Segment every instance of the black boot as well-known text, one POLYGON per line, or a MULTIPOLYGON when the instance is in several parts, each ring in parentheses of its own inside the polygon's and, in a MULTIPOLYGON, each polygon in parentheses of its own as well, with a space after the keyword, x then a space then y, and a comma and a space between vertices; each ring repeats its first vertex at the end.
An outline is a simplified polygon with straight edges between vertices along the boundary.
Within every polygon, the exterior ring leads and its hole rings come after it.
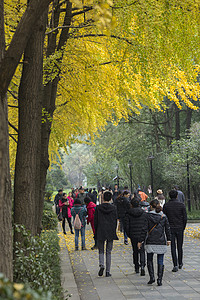
POLYGON ((149 262, 148 262, 147 266, 150 278, 149 282, 147 283, 150 284, 151 284, 155 282, 154 272, 153 261, 149 262))
POLYGON ((145 276, 145 270, 144 266, 141 266, 141 271, 140 275, 143 276, 145 276))
POLYGON ((164 269, 164 265, 160 265, 159 263, 158 268, 158 272, 157 276, 158 274, 157 284, 158 286, 162 286, 162 280, 164 269))

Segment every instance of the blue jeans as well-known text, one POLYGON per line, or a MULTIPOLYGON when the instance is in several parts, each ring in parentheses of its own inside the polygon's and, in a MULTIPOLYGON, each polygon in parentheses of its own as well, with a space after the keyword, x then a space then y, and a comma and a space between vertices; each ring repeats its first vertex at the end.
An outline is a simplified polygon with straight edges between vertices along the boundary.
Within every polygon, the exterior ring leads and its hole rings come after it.
POLYGON ((85 226, 83 226, 80 230, 76 229, 75 230, 75 247, 78 247, 79 234, 79 230, 81 234, 81 241, 82 247, 85 247, 85 226))
MULTIPOLYGON (((163 265, 164 261, 164 254, 157 254, 157 264, 159 265, 163 265)), ((148 262, 152 262, 153 261, 153 257, 154 253, 147 253, 147 265, 148 263, 148 262)))

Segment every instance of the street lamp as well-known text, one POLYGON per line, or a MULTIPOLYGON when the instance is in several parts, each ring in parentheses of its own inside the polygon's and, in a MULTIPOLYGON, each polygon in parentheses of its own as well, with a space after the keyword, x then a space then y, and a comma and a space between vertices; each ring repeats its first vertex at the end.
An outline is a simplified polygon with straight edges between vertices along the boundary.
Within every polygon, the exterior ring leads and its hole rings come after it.
POLYGON ((152 198, 154 193, 153 188, 153 173, 152 162, 155 157, 151 154, 150 157, 149 155, 147 159, 150 161, 150 167, 151 181, 152 196, 152 198))
POLYGON ((118 190, 119 188, 119 178, 118 174, 119 166, 120 165, 116 164, 115 168, 117 172, 117 180, 118 190))
POLYGON ((131 191, 131 195, 133 193, 132 180, 132 167, 133 165, 131 160, 129 160, 128 166, 130 170, 130 177, 131 191))
POLYGON ((187 155, 187 189, 188 203, 188 211, 191 212, 191 206, 190 191, 190 172, 189 168, 188 153, 187 155))

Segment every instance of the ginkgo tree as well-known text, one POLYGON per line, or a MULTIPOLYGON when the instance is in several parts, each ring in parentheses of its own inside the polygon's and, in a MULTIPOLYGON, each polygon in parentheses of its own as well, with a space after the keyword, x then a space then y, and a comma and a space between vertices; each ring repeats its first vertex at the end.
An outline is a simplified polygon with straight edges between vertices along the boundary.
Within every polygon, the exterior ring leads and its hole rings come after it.
MULTIPOLYGON (((28 24, 21 43, 21 32, 18 41, 19 47, 11 71, 4 60, 1 68, 0 87, 5 92, 18 64, 18 68, 9 89, 9 115, 12 154, 16 148, 13 143, 17 142, 17 151, 15 167, 15 189, 14 194, 15 222, 26 226, 34 234, 40 231, 46 175, 49 164, 49 154, 55 153, 59 147, 65 147, 77 140, 79 136, 86 135, 92 138, 99 130, 103 130, 108 120, 117 123, 122 118, 127 119, 129 112, 139 113, 142 107, 146 105, 153 109, 163 110, 167 107, 163 97, 166 96, 180 107, 183 100, 191 109, 196 109, 199 93, 198 75, 199 71, 199 21, 198 17, 199 1, 138 0, 134 1, 102 1, 98 3, 94 1, 75 2, 56 0, 52 1, 42 0, 40 9, 33 10, 39 14, 37 22, 28 24), (20 66, 19 60, 23 52, 24 54, 20 66), (7 69, 9 76, 4 79, 7 69), (53 3, 47 9, 49 2, 53 3)), ((26 8, 26 1, 12 1, 6 0, 6 5, 7 28, 6 43, 10 45, 5 55, 9 56, 11 47, 14 37, 8 28, 14 31, 26 8)), ((31 0, 29 6, 36 3, 31 0)), ((8 57, 8 61, 12 61, 12 57, 8 57)), ((14 160, 12 155, 12 166, 14 160)))

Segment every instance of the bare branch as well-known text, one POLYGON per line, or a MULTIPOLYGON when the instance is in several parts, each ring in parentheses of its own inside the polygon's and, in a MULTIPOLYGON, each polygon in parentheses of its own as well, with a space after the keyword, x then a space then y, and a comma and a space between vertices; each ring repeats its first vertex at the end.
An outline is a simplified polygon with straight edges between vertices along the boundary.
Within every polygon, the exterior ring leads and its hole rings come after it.
POLYGON ((87 7, 81 11, 80 11, 73 13, 72 12, 72 17, 82 14, 86 13, 87 12, 92 10, 94 8, 91 6, 89 6, 87 7))
POLYGON ((63 26, 59 26, 44 34, 46 34, 46 35, 50 34, 55 31, 59 29, 68 28, 78 29, 81 28, 91 27, 94 25, 88 24, 84 25, 74 26, 71 25, 67 26, 69 25, 63 26))
MULTIPOLYGON (((86 35, 72 36, 71 34, 71 38, 78 38, 93 37, 108 37, 108 36, 104 34, 84 34, 86 35)), ((117 36, 115 35, 110 35, 109 37, 110 37, 124 41, 131 45, 134 45, 131 41, 126 38, 117 36)))
POLYGON ((12 96, 14 99, 18 100, 18 97, 14 95, 14 93, 10 90, 8 88, 8 91, 12 96))
POLYGON ((18 129, 12 124, 8 121, 9 126, 12 128, 18 133, 18 129))
POLYGON ((18 143, 16 139, 14 138, 12 134, 9 134, 10 137, 17 143, 18 143))

